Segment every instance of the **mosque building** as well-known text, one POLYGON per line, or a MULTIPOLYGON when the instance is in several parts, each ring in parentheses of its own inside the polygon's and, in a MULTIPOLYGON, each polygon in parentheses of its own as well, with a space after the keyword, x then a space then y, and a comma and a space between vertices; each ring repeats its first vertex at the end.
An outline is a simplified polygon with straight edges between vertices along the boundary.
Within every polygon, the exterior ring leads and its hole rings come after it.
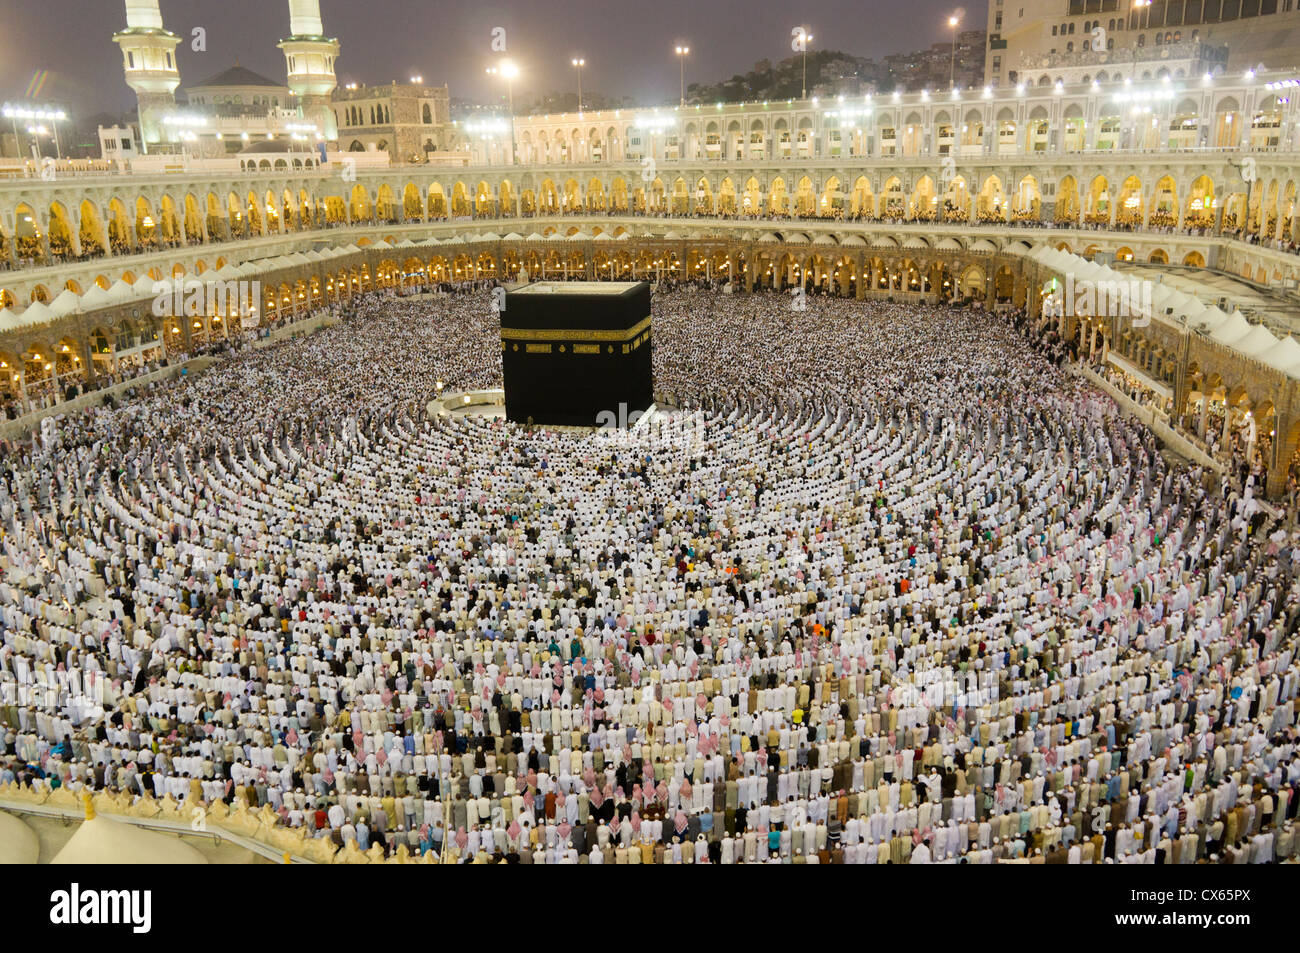
POLYGON ((330 99, 337 86, 335 67, 340 48, 338 40, 325 36, 318 0, 289 0, 290 36, 278 44, 286 58, 287 80, 283 83, 259 75, 237 64, 196 85, 184 88, 184 103, 178 101, 177 90, 183 84, 174 51, 182 39, 165 28, 158 0, 126 0, 127 27, 112 38, 122 51, 126 82, 137 95, 139 152, 144 153, 187 153, 196 157, 238 154, 252 142, 274 142, 278 152, 309 151, 337 141, 337 126, 330 99))

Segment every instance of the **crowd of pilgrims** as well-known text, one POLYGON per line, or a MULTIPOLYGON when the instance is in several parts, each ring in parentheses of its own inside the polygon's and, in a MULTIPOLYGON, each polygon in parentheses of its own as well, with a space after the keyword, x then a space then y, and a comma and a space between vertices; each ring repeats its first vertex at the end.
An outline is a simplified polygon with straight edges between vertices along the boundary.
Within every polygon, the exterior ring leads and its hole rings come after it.
POLYGON ((652 347, 660 413, 699 421, 696 439, 524 427, 488 417, 428 415, 437 381, 448 391, 501 386, 499 326, 488 287, 417 297, 367 294, 338 309, 339 323, 309 337, 238 353, 200 376, 137 391, 118 408, 87 410, 5 451, 0 489, 0 782, 272 809, 286 825, 374 852, 435 852, 446 861, 546 863, 1271 863, 1297 857, 1297 542, 1255 498, 1255 478, 1223 480, 1163 457, 1152 435, 1071 372, 1068 352, 1023 319, 967 309, 681 287, 656 296, 652 347))

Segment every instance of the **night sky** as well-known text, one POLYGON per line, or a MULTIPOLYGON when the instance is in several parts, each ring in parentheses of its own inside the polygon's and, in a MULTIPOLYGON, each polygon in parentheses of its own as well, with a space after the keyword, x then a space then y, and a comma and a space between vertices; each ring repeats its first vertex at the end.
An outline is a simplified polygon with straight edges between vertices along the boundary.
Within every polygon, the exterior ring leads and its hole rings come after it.
MULTIPOLYGON (((773 0, 435 0, 321 0, 325 31, 343 43, 338 68, 340 84, 402 82, 420 73, 428 84, 449 84, 452 97, 485 100, 500 90, 483 69, 493 58, 490 31, 499 25, 507 30, 508 55, 522 68, 516 93, 571 90, 576 86, 571 57, 584 55, 583 91, 657 104, 678 96, 678 68, 672 47, 685 39, 693 50, 687 64, 687 82, 715 82, 749 70, 761 57, 776 61, 790 55, 790 28, 806 22, 814 36, 813 47, 875 57, 913 50, 951 37, 945 19, 958 4, 950 0, 815 0, 801 5, 773 0)), ((0 59, 0 99, 22 102, 37 70, 50 71, 38 101, 66 103, 82 116, 101 111, 120 112, 133 107, 135 98, 123 80, 120 52, 110 36, 125 25, 124 0, 0 0, 0 32, 5 53, 0 59)), ((245 66, 283 83, 286 62, 275 44, 289 33, 288 0, 161 0, 165 26, 185 40, 178 49, 183 85, 195 84, 239 61, 245 66), (207 29, 207 52, 198 54, 189 48, 194 27, 207 29)), ((963 28, 983 29, 986 6, 967 2, 963 28)))

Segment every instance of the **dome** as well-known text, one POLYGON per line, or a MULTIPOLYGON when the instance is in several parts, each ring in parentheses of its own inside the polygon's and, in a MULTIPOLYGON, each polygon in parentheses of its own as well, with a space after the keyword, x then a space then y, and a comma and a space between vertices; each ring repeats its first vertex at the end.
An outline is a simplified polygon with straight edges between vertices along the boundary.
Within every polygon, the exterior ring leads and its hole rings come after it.
POLYGON ((97 284, 92 284, 91 288, 80 298, 81 306, 84 310, 92 310, 110 305, 112 304, 112 299, 108 293, 97 284))
POLYGON ((1255 325, 1243 338, 1235 342, 1233 346, 1238 350, 1247 355, 1262 360, 1278 346, 1278 340, 1262 325, 1255 325))
POLYGON ((135 290, 132 286, 123 279, 120 279, 113 284, 107 293, 112 300, 117 303, 133 300, 137 297, 135 290))
POLYGON ((1211 333, 1210 335, 1221 343, 1231 346, 1234 342, 1242 340, 1250 331, 1250 326, 1240 312, 1236 312, 1211 333))
POLYGON ((1286 370, 1293 367, 1300 362, 1300 344, 1289 335, 1281 339, 1277 346, 1263 356, 1264 362, 1280 370, 1286 370))
POLYGON ((120 864, 207 864, 206 858, 200 852, 176 837, 137 828, 124 821, 98 816, 85 821, 50 863, 55 865, 120 864))
POLYGON ((260 88, 278 90, 287 89, 284 85, 237 64, 211 77, 206 80, 187 88, 201 90, 215 88, 260 88))
POLYGON ((1202 333, 1210 334, 1226 320, 1226 316, 1216 309, 1206 309, 1202 314, 1188 316, 1188 324, 1192 329, 1202 333))
POLYGON ((80 310, 81 306, 81 300, 77 294, 67 288, 50 303, 50 309, 55 316, 62 317, 80 310))
POLYGON ((38 301, 31 304, 22 314, 22 320, 24 325, 30 325, 47 323, 55 319, 56 315, 52 312, 48 306, 38 301))
POLYGON ((38 835, 20 819, 12 815, 0 812, 0 865, 29 865, 37 863, 40 851, 38 835))

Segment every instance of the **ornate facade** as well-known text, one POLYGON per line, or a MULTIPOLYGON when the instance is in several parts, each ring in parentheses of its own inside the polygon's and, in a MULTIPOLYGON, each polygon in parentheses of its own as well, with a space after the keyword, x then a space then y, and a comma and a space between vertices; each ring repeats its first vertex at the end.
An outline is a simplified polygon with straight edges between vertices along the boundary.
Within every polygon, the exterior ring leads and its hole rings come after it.
POLYGON ((1202 150, 1300 150, 1299 103, 1291 101, 1292 73, 1209 78, 1162 65, 1146 69, 1135 80, 1126 72, 1099 70, 1067 81, 1046 70, 1032 82, 1008 89, 967 90, 950 93, 887 93, 847 98, 619 110, 515 118, 514 122, 481 123, 469 142, 476 164, 507 163, 512 127, 517 162, 527 165, 686 161, 735 164, 805 160, 919 160, 937 168, 944 160, 1026 159, 1034 162, 1073 155, 1092 159, 1100 154, 1202 150))

